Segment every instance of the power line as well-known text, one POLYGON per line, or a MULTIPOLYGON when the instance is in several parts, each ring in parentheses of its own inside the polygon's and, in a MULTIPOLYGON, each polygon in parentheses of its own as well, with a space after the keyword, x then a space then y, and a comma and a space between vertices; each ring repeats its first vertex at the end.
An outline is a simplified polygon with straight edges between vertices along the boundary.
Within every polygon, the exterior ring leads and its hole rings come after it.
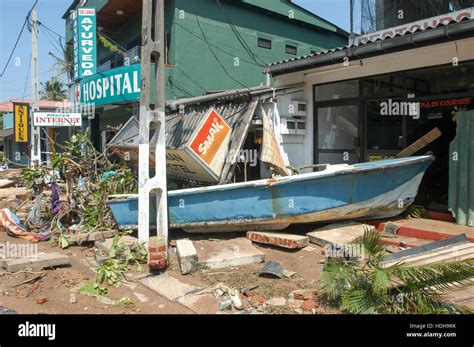
POLYGON ((216 0, 216 2, 220 8, 226 19, 226 20, 237 39, 246 52, 247 52, 253 61, 258 65, 262 67, 264 67, 266 64, 259 56, 255 54, 245 40, 238 31, 227 12, 225 11, 224 7, 220 1, 221 0, 216 0), (260 59, 260 64, 257 60, 257 57, 259 61, 260 59))
POLYGON ((38 24, 46 29, 52 33, 63 39, 65 39, 65 37, 64 36, 59 34, 41 22, 38 21, 38 24))
POLYGON ((59 49, 57 45, 57 44, 54 40, 54 38, 52 38, 51 34, 47 34, 47 31, 43 30, 41 30, 44 36, 47 40, 59 54, 63 55, 64 53, 64 51, 60 43, 59 44, 59 49))
POLYGON ((240 85, 245 88, 249 89, 249 87, 245 85, 231 75, 230 74, 220 60, 214 51, 205 34, 200 22, 199 17, 197 14, 197 9, 195 4, 195 0, 193 0, 193 5, 195 12, 195 16, 200 30, 207 45, 212 54, 227 76, 240 85))
POLYGON ((17 38, 13 48, 11 52, 3 70, 1 74, 0 75, 2 78, 8 66, 15 51, 23 32, 32 11, 38 2, 40 0, 35 0, 35 2, 29 11, 23 24, 19 34, 17 38))

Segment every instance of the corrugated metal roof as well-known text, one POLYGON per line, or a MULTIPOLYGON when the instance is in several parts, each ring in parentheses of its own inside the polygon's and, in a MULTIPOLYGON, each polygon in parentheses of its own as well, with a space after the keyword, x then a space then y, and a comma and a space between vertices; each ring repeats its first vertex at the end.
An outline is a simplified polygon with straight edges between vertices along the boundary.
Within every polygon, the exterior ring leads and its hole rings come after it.
POLYGON ((166 140, 167 148, 177 148, 187 143, 204 118, 209 109, 213 107, 218 113, 228 124, 233 130, 238 122, 248 110, 252 109, 252 105, 258 101, 232 102, 233 101, 225 103, 214 103, 189 107, 189 110, 182 114, 177 112, 167 115, 166 120, 166 140))
MULTIPOLYGON (((71 107, 72 104, 68 101, 67 102, 59 101, 40 100, 39 105, 40 109, 49 109, 53 110, 59 108, 67 108, 71 107)), ((30 105, 34 104, 32 100, 19 99, 12 99, 8 101, 0 104, 0 113, 12 113, 13 111, 13 103, 26 103, 30 105)))
POLYGON ((449 151, 450 155, 449 168, 449 196, 448 200, 449 208, 452 212, 458 224, 474 227, 474 110, 467 112, 459 112, 457 120, 457 135, 450 145, 449 151))
MULTIPOLYGON (((166 131, 166 147, 169 149, 176 149, 186 144, 200 124, 209 110, 212 106, 233 130, 248 111, 254 113, 258 100, 253 101, 244 101, 238 102, 234 101, 209 103, 204 105, 196 105, 188 106, 184 113, 180 114, 179 111, 167 114, 165 123, 166 131)), ((131 118, 124 126, 116 136, 110 141, 118 146, 138 146, 139 121, 135 118, 131 118)), ((152 140, 149 146, 155 146, 152 140)))
MULTIPOLYGON (((335 63, 337 59, 341 59, 345 57, 352 57, 364 54, 372 53, 377 50, 384 52, 384 47, 393 48, 396 44, 379 45, 380 43, 395 40, 402 37, 409 37, 436 29, 456 26, 465 21, 474 22, 474 8, 468 8, 468 9, 447 14, 442 16, 434 17, 417 22, 408 23, 399 27, 388 28, 384 30, 376 32, 356 38, 353 44, 320 51, 312 54, 275 62, 269 64, 264 68, 264 73, 271 73, 280 74, 297 69, 306 68, 310 68, 315 65, 335 63), (363 48, 367 45, 367 49, 363 48)), ((463 26, 462 29, 473 30, 472 24, 468 26, 463 26)), ((422 38, 423 40, 437 38, 433 34, 433 37, 427 36, 422 38)), ((400 43, 415 43, 415 40, 406 40, 400 43)))

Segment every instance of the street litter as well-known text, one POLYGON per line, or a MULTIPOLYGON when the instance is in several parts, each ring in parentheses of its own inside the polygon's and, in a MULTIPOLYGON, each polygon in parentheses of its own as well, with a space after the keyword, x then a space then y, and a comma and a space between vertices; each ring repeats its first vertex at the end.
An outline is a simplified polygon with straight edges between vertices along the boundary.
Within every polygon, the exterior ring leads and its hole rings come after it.
POLYGON ((20 220, 16 214, 5 208, 5 209, 0 210, 0 217, 1 225, 6 232, 9 236, 19 238, 24 240, 33 241, 45 241, 50 238, 51 234, 48 230, 44 231, 38 231, 36 232, 28 231, 27 226, 21 224, 20 220))
POLYGON ((261 276, 265 276, 276 277, 281 279, 283 276, 283 272, 284 270, 281 264, 277 262, 273 261, 268 261, 265 265, 260 273, 261 276))

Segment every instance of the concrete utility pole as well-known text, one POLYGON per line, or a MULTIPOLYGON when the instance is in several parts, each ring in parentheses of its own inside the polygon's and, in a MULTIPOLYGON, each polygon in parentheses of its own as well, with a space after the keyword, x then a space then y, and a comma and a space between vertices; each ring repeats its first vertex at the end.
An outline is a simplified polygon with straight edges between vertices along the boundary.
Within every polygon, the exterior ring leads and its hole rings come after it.
POLYGON ((39 111, 39 100, 38 61, 38 23, 36 10, 33 10, 31 14, 32 24, 32 42, 31 65, 31 79, 33 103, 30 109, 30 125, 31 141, 30 164, 32 167, 35 163, 41 164, 41 150, 40 131, 39 127, 33 127, 33 113, 39 111))
MULTIPOLYGON (((149 242, 150 214, 150 193, 156 194, 156 214, 157 234, 160 238, 161 246, 167 246, 168 230, 166 170, 165 122, 164 43, 164 0, 143 0, 142 31, 141 74, 141 92, 139 116, 140 120, 139 147, 139 208, 138 235, 141 242, 149 242), (150 178, 149 168, 150 158, 150 143, 156 139, 155 154, 155 176, 150 178), (150 93, 151 89, 151 59, 153 55, 155 62, 155 71, 153 77, 155 84, 154 102, 155 108, 151 109, 150 93), (156 129, 153 138, 150 142, 150 131, 152 122, 156 129), (154 33, 152 33, 152 26, 154 22, 154 33)), ((150 258, 156 243, 150 241, 150 258)), ((161 263, 165 268, 167 260, 161 263)), ((150 268, 157 268, 157 266, 151 266, 149 261, 150 268)))

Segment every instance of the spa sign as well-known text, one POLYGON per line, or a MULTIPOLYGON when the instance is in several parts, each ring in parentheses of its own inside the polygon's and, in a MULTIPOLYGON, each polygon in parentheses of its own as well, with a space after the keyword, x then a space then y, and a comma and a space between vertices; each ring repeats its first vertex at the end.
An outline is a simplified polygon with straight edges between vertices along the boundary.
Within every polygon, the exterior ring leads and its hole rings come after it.
POLYGON ((94 75, 97 70, 97 55, 96 20, 96 14, 95 9, 85 8, 79 8, 75 13, 73 18, 73 39, 74 61, 74 79, 77 80, 85 77, 94 75))

